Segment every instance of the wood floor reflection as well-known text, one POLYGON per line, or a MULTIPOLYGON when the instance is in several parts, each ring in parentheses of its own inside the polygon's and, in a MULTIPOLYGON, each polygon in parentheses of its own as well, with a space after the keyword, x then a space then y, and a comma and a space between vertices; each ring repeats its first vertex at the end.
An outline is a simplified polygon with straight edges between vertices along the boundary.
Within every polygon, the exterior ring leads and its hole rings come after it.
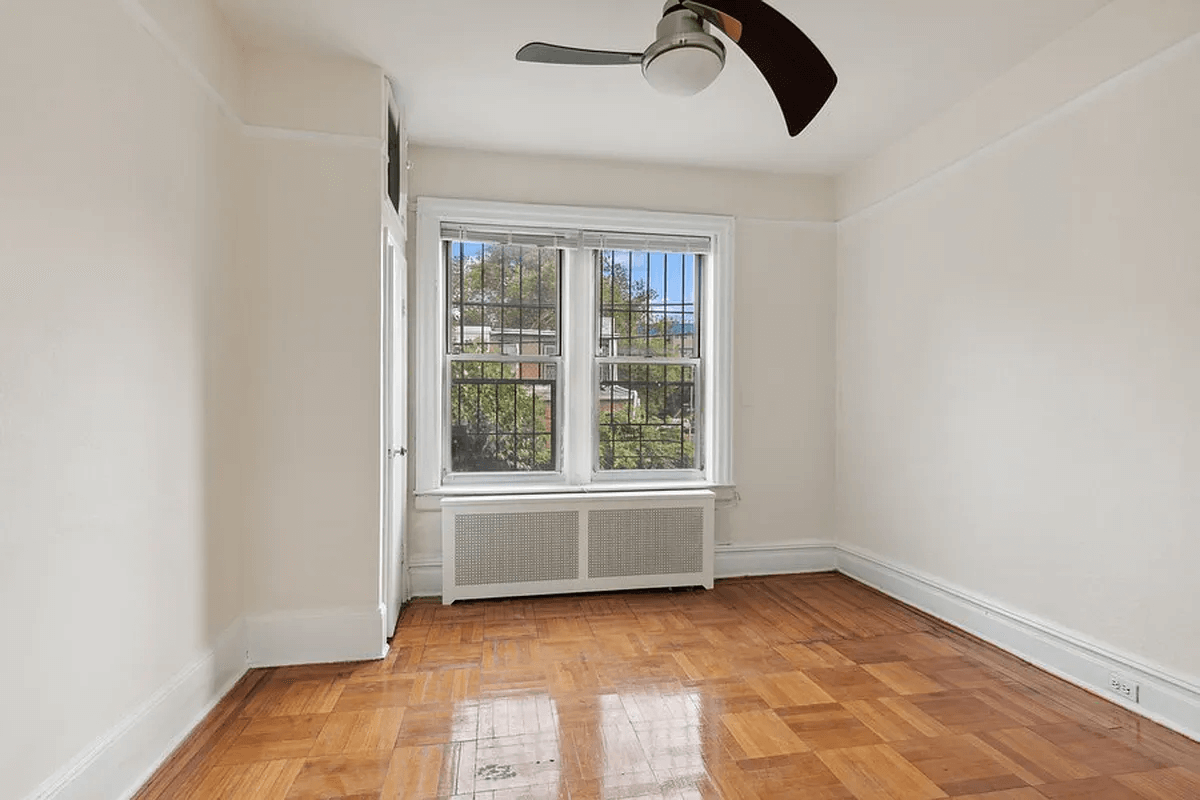
POLYGON ((839 575, 807 575, 722 581, 713 591, 649 592, 441 604, 420 600, 406 607, 386 661, 252 671, 139 793, 136 799, 241 798, 289 800, 407 798, 656 798, 803 798, 807 800, 920 800, 949 797, 977 800, 1197 800, 1200 796, 1200 745, 1046 674, 839 575))

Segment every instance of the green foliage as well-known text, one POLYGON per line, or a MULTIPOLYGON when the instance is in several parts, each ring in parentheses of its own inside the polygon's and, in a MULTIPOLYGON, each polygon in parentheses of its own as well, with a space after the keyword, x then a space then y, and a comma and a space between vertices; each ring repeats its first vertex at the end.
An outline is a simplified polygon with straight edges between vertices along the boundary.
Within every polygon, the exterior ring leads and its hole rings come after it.
POLYGON ((610 470, 641 469, 686 469, 695 467, 695 454, 693 436, 682 426, 662 419, 656 420, 645 413, 644 409, 626 406, 602 411, 600 415, 599 464, 601 469, 610 470))
POLYGON ((459 361, 452 364, 452 392, 451 401, 453 470, 470 472, 547 471, 555 469, 554 437, 550 423, 552 381, 521 377, 520 365, 494 362, 459 361), (547 388, 539 395, 539 383, 547 388))
MULTIPOLYGON (((496 329, 517 329, 557 331, 557 314, 559 267, 560 256, 556 249, 516 245, 451 243, 448 261, 448 282, 452 309, 461 308, 461 318, 457 321, 464 326, 486 326, 496 329)), ((462 352, 482 352, 481 346, 467 344, 462 352)))
POLYGON ((637 395, 620 393, 614 389, 611 395, 602 391, 599 424, 601 469, 689 469, 695 467, 693 431, 694 423, 694 368, 690 366, 646 363, 624 363, 612 366, 613 373, 608 383, 637 395))

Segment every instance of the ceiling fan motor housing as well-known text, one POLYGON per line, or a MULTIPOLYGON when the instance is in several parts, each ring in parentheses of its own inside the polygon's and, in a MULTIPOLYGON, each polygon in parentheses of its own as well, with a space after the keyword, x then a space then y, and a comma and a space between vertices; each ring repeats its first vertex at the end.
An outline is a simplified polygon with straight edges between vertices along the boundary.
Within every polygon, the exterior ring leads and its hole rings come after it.
POLYGON ((673 0, 668 0, 664 8, 664 14, 657 27, 657 40, 647 48, 642 58, 642 70, 647 81, 660 92, 681 96, 694 95, 710 85, 721 72, 725 61, 725 47, 717 38, 708 32, 708 24, 696 14, 673 0))

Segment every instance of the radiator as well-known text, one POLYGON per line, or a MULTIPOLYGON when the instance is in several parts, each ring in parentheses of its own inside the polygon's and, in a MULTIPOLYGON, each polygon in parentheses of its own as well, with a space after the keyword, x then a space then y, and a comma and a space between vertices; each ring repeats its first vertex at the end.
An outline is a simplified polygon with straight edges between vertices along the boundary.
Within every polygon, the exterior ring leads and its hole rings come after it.
POLYGON ((448 605, 456 600, 658 587, 713 586, 713 493, 706 490, 673 492, 615 492, 560 495, 484 496, 445 499, 442 504, 443 572, 443 602, 448 605))

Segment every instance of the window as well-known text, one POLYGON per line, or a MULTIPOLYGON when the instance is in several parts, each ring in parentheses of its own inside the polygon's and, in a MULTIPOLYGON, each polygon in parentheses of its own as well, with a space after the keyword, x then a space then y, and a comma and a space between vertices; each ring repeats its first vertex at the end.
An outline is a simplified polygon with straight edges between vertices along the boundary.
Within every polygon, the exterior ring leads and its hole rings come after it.
POLYGON ((387 180, 387 189, 389 201, 395 210, 400 214, 402 171, 405 167, 401 162, 401 143, 400 124, 395 112, 389 107, 387 138, 387 155, 388 159, 387 180))
POLYGON ((703 468, 703 447, 697 447, 697 382, 704 367, 697 332, 696 286, 704 258, 703 254, 603 249, 595 252, 597 311, 596 359, 599 369, 597 428, 598 468, 602 470, 642 470, 653 469, 698 470, 703 468))
POLYGON ((557 377, 560 365, 559 295, 562 255, 558 248, 457 239, 443 241, 448 330, 450 474, 552 472, 559 469, 559 389, 557 377))
POLYGON ((423 199, 418 200, 417 492, 584 490, 592 486, 691 486, 729 484, 730 340, 732 222, 728 218, 423 199))

